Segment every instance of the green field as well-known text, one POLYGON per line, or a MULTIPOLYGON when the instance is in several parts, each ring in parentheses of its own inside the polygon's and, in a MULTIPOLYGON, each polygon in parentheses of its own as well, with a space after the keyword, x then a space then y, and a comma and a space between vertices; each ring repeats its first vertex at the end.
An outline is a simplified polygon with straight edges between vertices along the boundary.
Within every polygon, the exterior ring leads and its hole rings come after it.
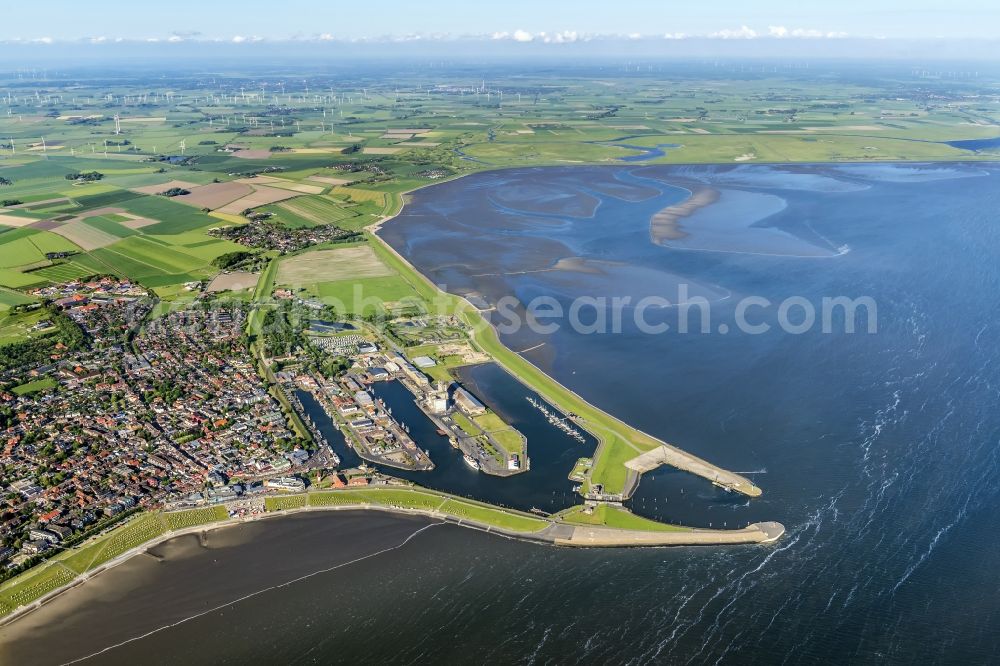
POLYGON ((169 530, 178 530, 186 528, 220 521, 228 518, 228 512, 224 506, 215 506, 186 510, 166 512, 161 514, 169 530))
POLYGON ((71 582, 75 577, 76 573, 65 566, 60 562, 52 562, 32 570, 0 586, 0 615, 6 614, 23 605, 27 604, 56 589, 71 582))
POLYGON ((58 262, 48 267, 32 270, 28 275, 46 280, 50 282, 57 283, 67 282, 94 274, 94 270, 72 260, 58 262))
POLYGON ((306 495, 288 495, 286 496, 275 496, 265 498, 265 507, 267 511, 278 511, 302 508, 306 506, 306 495))
POLYGON ((643 531, 668 532, 687 531, 687 528, 662 523, 644 518, 621 508, 606 504, 602 504, 595 507, 590 515, 583 513, 583 507, 574 507, 558 515, 564 522, 587 525, 599 525, 618 528, 643 531))
POLYGON ((451 497, 447 495, 423 489, 399 488, 360 488, 342 490, 313 492, 303 495, 278 496, 266 498, 268 512, 304 507, 308 498, 308 505, 314 507, 375 505, 393 508, 437 512, 457 518, 514 531, 530 533, 539 531, 548 525, 548 521, 524 513, 503 509, 474 501, 451 497))
POLYGON ((54 378, 49 377, 45 377, 40 379, 25 383, 12 388, 12 392, 18 395, 23 395, 50 390, 54 388, 58 385, 54 378))
POLYGON ((356 213, 352 211, 350 206, 346 206, 341 202, 325 196, 303 196, 278 204, 278 207, 285 209, 314 224, 340 224, 342 221, 357 217, 356 213))
POLYGON ((53 329, 44 329, 38 330, 34 328, 41 320, 50 318, 45 310, 40 308, 22 312, 10 312, 8 308, 0 308, 0 344, 7 344, 40 336, 52 331, 53 329))

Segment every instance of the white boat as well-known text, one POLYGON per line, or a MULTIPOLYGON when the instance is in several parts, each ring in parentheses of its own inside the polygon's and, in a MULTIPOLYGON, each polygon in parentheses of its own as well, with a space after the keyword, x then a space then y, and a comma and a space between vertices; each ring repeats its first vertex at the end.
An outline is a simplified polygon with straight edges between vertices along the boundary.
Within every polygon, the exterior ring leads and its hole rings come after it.
POLYGON ((467 454, 463 454, 463 458, 466 464, 473 469, 478 471, 480 469, 480 465, 478 461, 474 458, 467 454))

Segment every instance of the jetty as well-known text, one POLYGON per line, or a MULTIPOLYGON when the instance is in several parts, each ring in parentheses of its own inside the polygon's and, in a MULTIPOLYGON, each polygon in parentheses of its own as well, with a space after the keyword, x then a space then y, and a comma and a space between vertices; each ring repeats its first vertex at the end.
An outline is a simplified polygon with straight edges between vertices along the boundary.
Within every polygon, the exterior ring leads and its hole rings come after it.
POLYGON ((581 443, 585 443, 586 439, 579 430, 570 425, 568 417, 558 415, 554 413, 541 403, 530 396, 526 396, 526 400, 546 418, 550 424, 560 429, 566 434, 581 443))
POLYGON ((671 532, 644 531, 598 526, 589 526, 562 524, 553 525, 538 535, 556 546, 587 547, 644 547, 667 546, 759 544, 771 543, 781 538, 785 532, 784 526, 776 522, 752 523, 745 528, 728 530, 690 528, 683 531, 671 532))
POLYGON ((745 477, 717 466, 688 452, 663 442, 659 447, 643 453, 625 462, 628 475, 624 496, 629 497, 638 485, 640 475, 663 465, 668 465, 707 479, 715 485, 730 492, 738 492, 750 497, 759 497, 762 493, 761 489, 745 477))

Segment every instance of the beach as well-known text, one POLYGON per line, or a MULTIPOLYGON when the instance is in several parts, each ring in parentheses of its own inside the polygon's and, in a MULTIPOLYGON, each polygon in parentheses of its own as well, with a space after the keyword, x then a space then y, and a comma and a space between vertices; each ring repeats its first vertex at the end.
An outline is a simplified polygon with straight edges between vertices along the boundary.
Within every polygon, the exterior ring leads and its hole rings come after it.
POLYGON ((697 211, 717 201, 719 197, 719 191, 714 188, 702 185, 692 185, 690 197, 680 203, 666 207, 654 214, 650 220, 650 238, 655 243, 660 244, 668 240, 678 240, 688 236, 681 223, 683 219, 688 217, 697 211))

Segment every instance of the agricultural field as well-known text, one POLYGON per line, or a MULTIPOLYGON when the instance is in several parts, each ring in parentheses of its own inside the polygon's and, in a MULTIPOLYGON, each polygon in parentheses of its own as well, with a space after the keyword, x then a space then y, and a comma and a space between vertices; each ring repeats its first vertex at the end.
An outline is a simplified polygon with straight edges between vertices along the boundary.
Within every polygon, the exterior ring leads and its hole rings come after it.
POLYGON ((277 283, 284 285, 297 285, 313 282, 334 282, 348 280, 390 276, 394 272, 379 259, 369 245, 359 245, 350 247, 307 252, 282 260, 278 270, 277 283))
POLYGON ((0 288, 0 313, 14 306, 25 305, 35 302, 34 298, 13 290, 0 288))
MULTIPOLYGON (((276 101, 247 93, 220 107, 205 107, 194 78, 187 89, 182 76, 165 96, 154 81, 140 87, 153 100, 143 108, 120 108, 122 134, 115 134, 111 115, 100 100, 135 93, 127 84, 84 83, 48 117, 35 115, 30 87, 12 105, 12 115, 0 117, 0 133, 11 145, 0 149, 0 174, 11 183, 0 188, 0 286, 17 290, 103 271, 133 278, 169 297, 185 282, 213 277, 212 259, 232 248, 210 243, 206 231, 221 221, 238 222, 247 208, 270 214, 280 223, 301 227, 331 222, 356 231, 399 209, 402 193, 438 180, 478 170, 512 166, 639 161, 643 164, 996 159, 996 148, 968 149, 952 142, 993 137, 998 119, 981 82, 953 83, 922 81, 917 95, 876 81, 832 83, 788 74, 746 78, 719 71, 697 76, 686 78, 653 73, 614 78, 596 86, 585 77, 518 76, 506 81, 501 74, 492 84, 508 93, 502 102, 457 93, 469 84, 460 73, 432 79, 438 91, 418 80, 409 88, 364 82, 370 96, 318 95, 307 103, 301 91, 276 102, 283 109, 265 131, 246 120, 276 101), (76 252, 64 261, 45 258, 47 252, 76 252), (74 180, 73 174, 99 172, 98 180, 74 180), (160 194, 174 187, 191 192, 171 198, 160 194), (33 123, 17 123, 18 112, 33 117, 33 123), (165 244, 162 249, 145 242, 151 235, 165 244), (45 136, 51 150, 40 152, 40 136, 45 136)), ((392 281, 365 285, 395 301, 407 296, 405 287, 392 281)), ((346 92, 361 85, 349 78, 326 82, 320 77, 310 83, 346 92)), ((343 284, 310 286, 310 293, 344 297, 343 284)), ((244 85, 236 78, 219 82, 237 92, 244 85)))
POLYGON ((367 243, 340 248, 310 250, 279 260, 274 286, 289 289, 299 297, 314 297, 334 306, 339 311, 360 316, 379 312, 386 313, 409 311, 424 308, 423 300, 410 284, 403 278, 367 243))
POLYGON ((315 224, 339 224, 345 220, 349 220, 359 216, 349 206, 325 196, 312 196, 310 197, 299 197, 278 204, 279 207, 315 224))

